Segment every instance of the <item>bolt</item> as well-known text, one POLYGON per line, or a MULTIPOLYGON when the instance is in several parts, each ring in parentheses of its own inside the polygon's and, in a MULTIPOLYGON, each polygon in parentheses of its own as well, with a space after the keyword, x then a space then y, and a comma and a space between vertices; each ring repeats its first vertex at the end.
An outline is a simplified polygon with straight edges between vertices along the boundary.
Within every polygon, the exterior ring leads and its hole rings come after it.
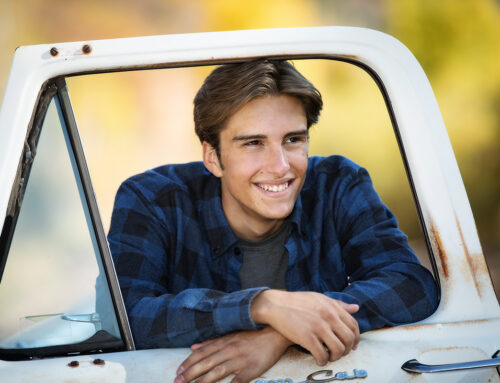
POLYGON ((50 54, 53 56, 57 56, 58 52, 59 53, 57 48, 56 47, 52 47, 50 50, 50 54))
POLYGON ((79 366, 79 362, 77 361, 70 361, 72 362, 68 363, 68 366, 74 368, 79 366))
POLYGON ((99 359, 95 359, 93 362, 93 364, 98 365, 104 365, 105 363, 105 361, 101 359, 97 358, 99 359))
POLYGON ((82 48, 82 52, 85 54, 89 54, 92 50, 90 46, 91 45, 85 44, 82 48))

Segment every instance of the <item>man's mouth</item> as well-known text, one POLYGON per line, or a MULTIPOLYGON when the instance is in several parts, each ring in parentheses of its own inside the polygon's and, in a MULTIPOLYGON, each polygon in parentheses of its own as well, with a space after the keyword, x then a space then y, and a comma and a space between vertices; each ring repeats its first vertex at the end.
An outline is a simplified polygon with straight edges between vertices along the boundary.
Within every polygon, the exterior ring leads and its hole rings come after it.
POLYGON ((290 183, 291 182, 286 182, 278 185, 274 184, 263 184, 257 183, 256 185, 260 188, 266 191, 273 192, 280 192, 285 190, 289 187, 290 183))

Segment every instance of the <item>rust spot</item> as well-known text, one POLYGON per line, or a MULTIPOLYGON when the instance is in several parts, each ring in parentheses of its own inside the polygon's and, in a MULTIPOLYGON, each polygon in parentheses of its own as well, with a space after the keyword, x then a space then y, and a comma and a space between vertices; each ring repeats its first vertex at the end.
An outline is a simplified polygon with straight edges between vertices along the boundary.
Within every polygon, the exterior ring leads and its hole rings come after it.
POLYGON ((443 271, 445 277, 448 278, 449 273, 448 272, 448 257, 445 251, 444 250, 441 238, 439 233, 435 228, 435 226, 433 222, 431 222, 431 228, 430 230, 433 236, 438 252, 439 258, 440 258, 443 271))
POLYGON ((455 213, 455 218, 461 241, 463 247, 467 262, 471 271, 473 280, 474 283, 479 296, 481 297, 481 292, 479 284, 477 277, 479 266, 477 261, 477 257, 472 257, 467 247, 464 236, 462 231, 461 226, 455 213))
POLYGON ((82 51, 84 54, 88 54, 91 53, 92 49, 90 45, 86 44, 82 46, 82 51))
POLYGON ((105 361, 99 358, 94 360, 93 359, 93 364, 96 365, 101 365, 101 366, 105 364, 105 361))
POLYGON ((72 368, 75 368, 79 366, 79 362, 75 360, 76 361, 71 361, 69 364, 68 362, 68 366, 72 368))
POLYGON ((50 50, 51 57, 52 56, 54 57, 58 55, 58 53, 59 53, 57 48, 56 47, 52 47, 50 50))
POLYGON ((201 61, 195 60, 181 61, 164 63, 132 65, 128 66, 118 66, 112 70, 99 68, 89 71, 76 72, 71 75, 81 75, 126 71, 156 69, 177 68, 198 66, 211 65, 217 65, 227 63, 237 63, 261 59, 267 59, 278 60, 282 59, 289 60, 312 59, 327 59, 344 61, 351 59, 356 62, 357 56, 353 55, 339 55, 317 54, 302 54, 298 55, 288 54, 275 54, 277 55, 256 56, 252 56, 241 58, 227 58, 221 59, 211 57, 211 59, 201 61))
MULTIPOLYGON (((441 326, 446 325, 446 327, 457 327, 461 326, 482 325, 491 319, 477 319, 475 320, 470 320, 459 322, 450 322, 430 324, 421 324, 405 325, 394 327, 383 328, 374 330, 370 330, 373 332, 377 331, 381 331, 395 329, 399 330, 410 331, 419 329, 424 328, 429 328, 441 326)), ((458 346, 452 346, 445 348, 451 350, 458 346)))
POLYGON ((342 55, 342 57, 343 57, 354 60, 358 60, 360 58, 356 55, 344 55, 346 54, 342 55))

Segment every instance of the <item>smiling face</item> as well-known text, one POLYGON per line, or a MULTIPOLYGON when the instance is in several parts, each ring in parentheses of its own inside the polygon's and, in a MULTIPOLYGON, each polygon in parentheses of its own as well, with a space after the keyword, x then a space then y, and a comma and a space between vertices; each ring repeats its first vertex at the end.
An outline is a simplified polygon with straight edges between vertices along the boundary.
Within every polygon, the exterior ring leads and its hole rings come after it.
POLYGON ((203 142, 203 154, 204 162, 208 170, 221 179, 222 206, 229 223, 236 235, 244 239, 256 241, 264 239, 278 230, 293 209, 304 182, 308 163, 308 143, 307 120, 302 103, 296 98, 284 95, 255 98, 246 104, 229 118, 220 134, 220 160, 211 144, 203 142))

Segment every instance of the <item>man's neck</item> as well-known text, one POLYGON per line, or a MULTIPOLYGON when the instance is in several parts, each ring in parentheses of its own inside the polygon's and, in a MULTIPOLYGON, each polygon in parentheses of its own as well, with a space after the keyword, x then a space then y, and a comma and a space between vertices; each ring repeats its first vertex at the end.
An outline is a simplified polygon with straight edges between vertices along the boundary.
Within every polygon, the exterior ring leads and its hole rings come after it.
POLYGON ((263 240, 271 236, 279 230, 282 226, 285 221, 284 219, 278 220, 270 220, 267 222, 251 222, 254 220, 245 220, 231 219, 230 217, 226 217, 231 228, 237 237, 250 241, 254 242, 258 242, 263 240))

